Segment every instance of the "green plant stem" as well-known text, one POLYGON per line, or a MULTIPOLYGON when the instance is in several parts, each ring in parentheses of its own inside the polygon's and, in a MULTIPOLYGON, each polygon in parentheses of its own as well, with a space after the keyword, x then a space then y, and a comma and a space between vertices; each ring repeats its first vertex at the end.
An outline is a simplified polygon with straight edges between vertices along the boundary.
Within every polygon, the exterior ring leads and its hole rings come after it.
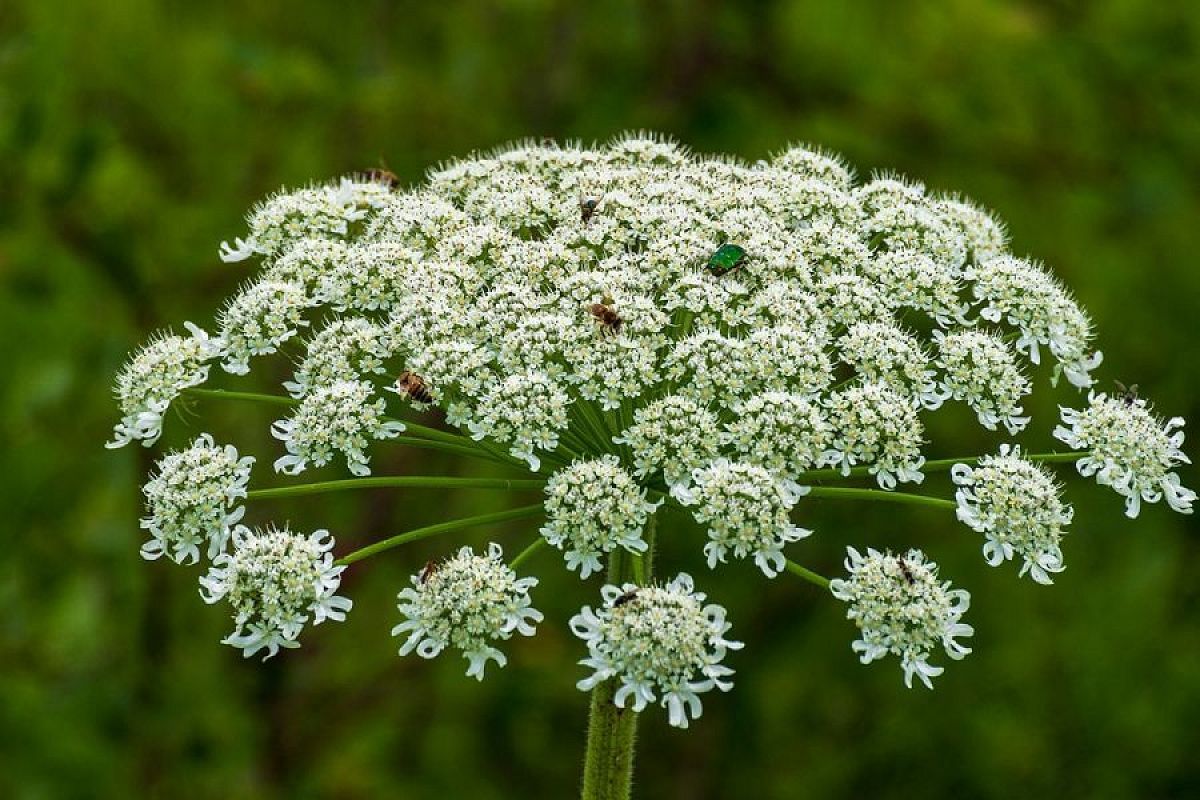
POLYGON ((953 500, 915 494, 869 489, 842 487, 818 487, 810 488, 807 497, 847 500, 859 500, 928 506, 953 510, 958 506, 953 500))
POLYGON ((498 512, 489 513, 436 524, 412 530, 374 543, 354 551, 334 562, 339 565, 347 565, 368 557, 404 544, 440 534, 500 522, 536 516, 543 512, 543 505, 539 503, 498 512))
POLYGON ((824 589, 828 589, 830 583, 828 579, 790 560, 785 560, 785 569, 789 572, 811 583, 824 589))
POLYGON ((509 563, 509 567, 514 570, 541 550, 548 546, 548 542, 540 535, 532 542, 513 559, 509 563))
POLYGON ((541 479, 517 479, 441 477, 437 476, 378 476, 361 478, 337 480, 252 490, 247 493, 247 500, 268 499, 361 489, 380 488, 420 488, 453 489, 464 488, 510 490, 542 489, 546 482, 541 479))
MULTIPOLYGON (((629 708, 620 708, 613 703, 619 681, 611 678, 592 689, 581 796, 583 800, 628 800, 631 791, 638 713, 629 708)), ((634 578, 634 556, 618 548, 609 555, 608 583, 620 586, 634 578)), ((655 518, 651 516, 644 535, 649 547, 637 560, 642 574, 640 582, 650 582, 655 534, 655 518)))
MULTIPOLYGON (((847 474, 838 468, 831 468, 812 470, 799 473, 794 479, 802 484, 810 481, 854 477, 861 477, 869 475, 869 466, 851 468, 847 474)), ((952 458, 927 461, 920 470, 926 474, 947 471, 957 464, 976 465, 983 456, 952 458)), ((1046 463, 1058 463, 1071 462, 1088 455, 1089 451, 1072 451, 1061 453, 1021 454, 1023 459, 1046 463)))

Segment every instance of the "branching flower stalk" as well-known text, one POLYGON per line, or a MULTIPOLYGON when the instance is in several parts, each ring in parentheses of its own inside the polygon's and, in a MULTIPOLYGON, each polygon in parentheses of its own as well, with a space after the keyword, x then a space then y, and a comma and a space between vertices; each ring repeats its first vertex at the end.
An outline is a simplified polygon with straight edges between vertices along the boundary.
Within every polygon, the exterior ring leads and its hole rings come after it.
POLYGON ((582 580, 607 569, 603 588, 582 588, 570 629, 581 640, 579 688, 592 694, 583 797, 629 797, 637 719, 655 706, 677 728, 696 722, 713 690, 730 691, 738 649, 724 607, 707 601, 692 575, 745 559, 770 580, 786 572, 842 602, 859 635, 851 646, 864 663, 895 658, 906 685, 932 686, 943 664, 970 654, 969 595, 914 546, 883 552, 838 540, 847 572, 831 580, 801 563, 837 533, 807 528, 815 502, 885 502, 955 513, 992 567, 1014 561, 1019 575, 1046 585, 1067 566, 1063 542, 1073 514, 1052 467, 1066 463, 1122 496, 1130 518, 1160 499, 1178 513, 1191 513, 1196 494, 1181 483, 1183 419, 1162 420, 1142 397, 1102 390, 1093 374, 1102 363, 1088 315, 1045 266, 1010 253, 1003 225, 977 205, 889 174, 858 181, 841 160, 820 150, 796 146, 755 164, 696 155, 660 137, 634 133, 599 147, 528 142, 440 166, 408 190, 372 173, 271 196, 250 212, 247 233, 219 247, 224 262, 255 265, 207 329, 187 322, 183 333, 159 332, 127 362, 115 381, 119 413, 110 447, 156 444, 172 404, 247 403, 274 412, 275 472, 293 476, 330 463, 354 477, 270 486, 252 459, 208 432, 161 458, 146 483, 145 557, 209 564, 201 585, 205 601, 230 605, 234 630, 224 641, 249 655, 298 648, 306 625, 345 619, 352 602, 337 593, 347 567, 417 540, 519 522, 527 540, 456 550, 415 569, 408 586, 398 588, 398 652, 429 658, 457 650, 480 680, 541 624, 534 575, 557 560, 582 580), (280 504, 298 496, 369 489, 513 491, 528 498, 492 512, 434 522, 347 550, 327 532, 242 524, 248 504, 280 504), (485 462, 502 476, 374 475, 373 454, 385 447, 433 451, 485 462), (987 452, 929 460, 926 451, 955 452, 952 443, 929 443, 923 418, 955 404, 966 408, 996 442, 987 452), (1031 420, 1025 410, 1043 364, 1063 404, 1055 438, 1070 450, 1016 444, 1031 420), (705 535, 670 549, 693 557, 655 571, 655 537, 678 535, 663 513, 690 515, 705 535), (277 390, 249 383, 261 360, 291 358, 294 374, 277 390), (954 498, 920 488, 935 473, 950 473, 954 498), (207 386, 217 371, 230 375, 227 386, 207 386))

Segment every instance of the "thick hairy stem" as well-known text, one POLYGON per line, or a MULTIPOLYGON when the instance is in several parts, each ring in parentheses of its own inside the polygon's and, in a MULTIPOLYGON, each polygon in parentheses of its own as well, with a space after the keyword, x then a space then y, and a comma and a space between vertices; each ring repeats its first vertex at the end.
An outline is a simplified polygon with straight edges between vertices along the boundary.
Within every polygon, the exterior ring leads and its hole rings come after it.
MULTIPOLYGON (((619 683, 611 678, 592 689, 581 798, 585 800, 629 800, 631 789, 638 713, 629 708, 619 708, 613 701, 619 683)), ((635 574, 635 558, 621 549, 612 551, 609 560, 608 582, 617 586, 633 580, 635 574)), ((636 562, 641 583, 648 583, 651 575, 655 530, 655 519, 651 517, 644 536, 650 547, 636 562)))

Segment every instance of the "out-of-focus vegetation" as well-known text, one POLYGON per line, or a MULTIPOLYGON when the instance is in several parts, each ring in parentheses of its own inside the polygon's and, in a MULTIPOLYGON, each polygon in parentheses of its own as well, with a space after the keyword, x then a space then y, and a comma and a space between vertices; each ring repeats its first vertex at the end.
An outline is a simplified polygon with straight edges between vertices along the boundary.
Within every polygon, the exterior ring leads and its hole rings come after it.
MULTIPOLYGON (((1200 15, 1186 3, 947 0, 911 3, 520 2, 450 4, 11 0, 0 7, 0 502, 0 795, 11 798, 558 797, 574 792, 587 698, 573 688, 581 650, 564 625, 573 608, 596 597, 543 553, 531 566, 544 577, 537 601, 549 617, 537 639, 512 645, 510 666, 476 685, 457 658, 399 660, 389 637, 395 591, 422 562, 451 544, 430 542, 358 565, 345 583, 357 606, 347 623, 309 630, 302 648, 261 665, 218 643, 229 618, 197 598, 196 570, 139 559, 139 481, 154 454, 101 448, 116 415, 107 387, 127 352, 156 327, 189 319, 203 324, 246 272, 217 262, 216 243, 241 231, 243 210, 272 189, 384 163, 410 181, 433 162, 524 135, 602 139, 624 128, 655 128, 698 148, 758 158, 792 140, 812 140, 843 152, 862 172, 891 167, 979 199, 1009 222, 1015 249, 1049 261, 1094 313, 1107 357, 1101 377, 1139 383, 1166 415, 1183 414, 1200 426, 1200 268, 1200 15)), ((1066 547, 1069 568, 1050 590, 983 564, 976 537, 937 511, 813 505, 803 561, 832 574, 844 543, 924 546, 974 598, 975 654, 947 670, 934 693, 903 689, 897 664, 859 666, 840 604, 785 576, 766 584, 751 566, 708 575, 694 542, 663 541, 661 568, 692 570, 735 621, 737 690, 711 699, 692 731, 670 730, 659 712, 643 720, 637 783, 642 797, 1194 797, 1200 794, 1200 550, 1195 523, 1155 505, 1127 523, 1118 497, 1072 479, 1077 519, 1066 547)), ((491 495, 380 492, 250 508, 250 517, 329 527, 347 544, 442 517, 445 502, 466 514, 508 501, 491 495)), ((208 405, 168 422, 167 447, 207 428, 261 457, 255 480, 270 483, 269 411, 208 405)), ((964 418, 932 433, 939 456, 995 446, 964 418)), ((430 456, 423 463, 383 445, 377 471, 464 472, 472 467, 430 456)), ((1044 390, 1029 440, 1049 444, 1055 401, 1078 398, 1044 390)), ((503 540, 512 554, 534 532, 529 528, 472 532, 461 541, 503 540)))

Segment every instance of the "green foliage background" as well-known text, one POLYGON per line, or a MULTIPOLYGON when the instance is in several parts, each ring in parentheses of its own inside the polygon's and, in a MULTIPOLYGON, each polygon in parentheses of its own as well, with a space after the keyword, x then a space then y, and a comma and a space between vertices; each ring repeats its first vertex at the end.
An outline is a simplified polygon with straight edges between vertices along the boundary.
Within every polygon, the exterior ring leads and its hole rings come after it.
MULTIPOLYGON (((357 605, 348 622, 308 631, 302 649, 260 665, 217 643, 229 620, 197 599, 196 571, 139 559, 139 481, 154 455, 101 448, 116 415, 107 387, 126 353, 155 328, 189 319, 208 325, 217 302, 244 278, 245 269, 217 262, 216 243, 241 231, 243 210, 269 190, 384 163, 410 181, 436 161, 526 135, 602 139, 628 127, 664 131, 695 147, 757 158, 798 139, 841 150, 863 173, 890 167, 978 199, 1009 222, 1015 249, 1049 261, 1096 316, 1107 358, 1101 376, 1139 383, 1165 414, 1200 419, 1196 353, 1200 351, 1200 16, 1187 2, 946 0, 908 3, 692 2, 323 3, 10 0, 0 11, 0 578, 0 795, 16 798, 126 797, 221 798, 571 796, 578 771, 587 698, 573 688, 580 649, 564 626, 571 609, 596 597, 543 554, 535 564, 548 621, 538 638, 510 646, 511 665, 477 686, 453 656, 430 662, 395 657, 393 593, 443 542, 396 552, 356 567, 345 582, 357 605)), ((983 565, 975 538, 937 511, 811 505, 816 538, 796 548, 797 559, 832 574, 844 543, 925 546, 955 581, 972 589, 976 653, 947 671, 934 693, 904 690, 896 664, 859 666, 841 606, 796 580, 765 582, 749 567, 708 575, 692 542, 664 541, 662 567, 691 570, 735 621, 737 690, 707 701, 703 720, 687 733, 670 730, 659 712, 644 719, 637 781, 641 797, 1194 797, 1200 795, 1200 571, 1195 523, 1155 505, 1130 524, 1118 498, 1073 479, 1069 494, 1077 509, 1065 573, 1051 590, 983 565)), ((330 527, 345 544, 510 502, 494 495, 383 492, 252 508, 249 515, 330 527)), ((258 481, 270 483, 269 411, 208 405, 169 423, 168 447, 206 428, 259 456, 258 481)), ((995 447, 964 415, 932 429, 936 456, 995 447)), ((466 473, 472 466, 382 448, 378 470, 466 473)), ((1048 444, 1056 400, 1075 401, 1070 390, 1048 391, 1042 376, 1030 440, 1048 444)), ((474 533, 461 541, 501 539, 513 553, 532 535, 529 526, 474 533)))

